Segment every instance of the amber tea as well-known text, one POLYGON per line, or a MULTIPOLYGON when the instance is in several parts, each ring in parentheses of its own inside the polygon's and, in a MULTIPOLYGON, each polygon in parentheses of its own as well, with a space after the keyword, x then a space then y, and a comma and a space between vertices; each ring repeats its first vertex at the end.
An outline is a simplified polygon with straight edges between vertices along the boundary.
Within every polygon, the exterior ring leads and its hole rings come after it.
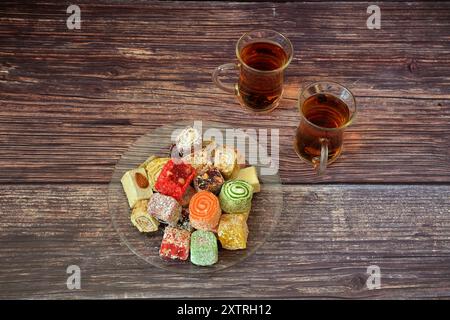
MULTIPOLYGON (((263 110, 270 106, 281 97, 283 90, 283 73, 275 73, 271 75, 260 73, 256 73, 250 69, 243 69, 241 72, 238 85, 239 95, 245 105, 253 109, 259 109, 263 110)), ((243 61, 248 66, 259 71, 272 71, 280 68, 287 62, 287 55, 283 49, 277 44, 269 42, 256 42, 249 44, 243 48, 240 54, 243 61)))
POLYGON ((292 59, 293 55, 293 50, 291 42, 284 36, 276 31, 268 30, 256 30, 244 34, 239 40, 236 45, 236 53, 239 63, 230 63, 222 65, 216 68, 212 76, 214 83, 220 88, 225 91, 236 95, 241 105, 247 109, 256 112, 269 112, 277 107, 282 97, 283 91, 284 71, 292 59), (222 82, 218 77, 222 72, 231 69, 239 69, 239 78, 237 82, 231 86, 222 82))
POLYGON ((301 111, 304 117, 308 121, 301 121, 296 133, 295 144, 297 153, 304 159, 314 163, 320 161, 322 146, 322 142, 326 141, 328 148, 328 162, 332 162, 340 154, 342 146, 342 140, 343 131, 324 131, 320 128, 333 129, 343 127, 349 121, 350 115, 350 111, 346 103, 331 94, 318 93, 306 99, 301 107, 301 111))

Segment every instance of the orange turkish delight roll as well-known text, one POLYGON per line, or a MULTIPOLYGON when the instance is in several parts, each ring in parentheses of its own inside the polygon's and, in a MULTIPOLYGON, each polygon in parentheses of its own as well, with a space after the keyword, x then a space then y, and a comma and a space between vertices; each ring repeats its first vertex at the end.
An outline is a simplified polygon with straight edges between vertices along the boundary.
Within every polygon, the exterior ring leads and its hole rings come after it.
POLYGON ((193 227, 196 229, 208 231, 213 231, 217 228, 220 218, 221 214, 221 210, 218 198, 212 193, 208 191, 200 191, 193 196, 189 204, 189 217, 192 228, 193 227))

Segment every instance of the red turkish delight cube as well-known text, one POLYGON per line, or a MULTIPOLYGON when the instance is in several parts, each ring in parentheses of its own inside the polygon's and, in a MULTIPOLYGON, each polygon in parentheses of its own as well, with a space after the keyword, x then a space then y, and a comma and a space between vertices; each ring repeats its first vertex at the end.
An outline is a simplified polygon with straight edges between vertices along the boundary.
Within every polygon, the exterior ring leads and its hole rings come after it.
POLYGON ((190 247, 190 232, 184 229, 169 226, 165 228, 164 234, 159 253, 160 257, 166 260, 187 260, 189 255, 190 247))
POLYGON ((180 202, 184 194, 194 177, 196 173, 194 168, 189 164, 179 161, 169 160, 163 168, 157 180, 155 185, 155 189, 162 194, 170 196, 174 198, 180 202))

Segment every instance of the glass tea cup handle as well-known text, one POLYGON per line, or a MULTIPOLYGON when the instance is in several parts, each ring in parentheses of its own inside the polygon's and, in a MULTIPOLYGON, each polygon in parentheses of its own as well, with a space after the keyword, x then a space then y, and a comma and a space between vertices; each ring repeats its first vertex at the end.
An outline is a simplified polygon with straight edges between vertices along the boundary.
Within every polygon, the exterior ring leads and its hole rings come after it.
POLYGON ((236 85, 227 85, 222 82, 219 78, 220 75, 224 70, 239 69, 239 64, 233 63, 229 63, 218 66, 215 70, 212 75, 212 79, 216 86, 226 92, 233 93, 231 94, 236 94, 236 85))
POLYGON ((321 151, 320 158, 316 156, 313 160, 314 167, 317 171, 318 175, 323 175, 327 167, 328 157, 328 141, 325 137, 320 139, 321 147, 321 151))

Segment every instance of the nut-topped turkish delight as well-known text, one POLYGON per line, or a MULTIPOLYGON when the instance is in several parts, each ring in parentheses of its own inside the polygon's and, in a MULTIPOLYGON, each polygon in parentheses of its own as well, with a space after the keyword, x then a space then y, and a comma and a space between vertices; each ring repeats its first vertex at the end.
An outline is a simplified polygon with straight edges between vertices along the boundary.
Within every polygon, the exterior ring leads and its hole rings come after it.
POLYGON ((191 235, 189 231, 182 229, 169 226, 165 228, 164 234, 159 253, 160 257, 167 260, 187 260, 189 256, 190 246, 190 237, 191 235))
POLYGON ((153 193, 148 180, 146 172, 144 168, 139 168, 137 169, 131 170, 125 173, 121 179, 121 183, 123 187, 125 193, 127 197, 130 208, 134 207, 137 201, 142 200, 149 199, 153 193))
POLYGON ((198 130, 190 126, 185 128, 180 132, 176 138, 175 149, 178 155, 184 155, 192 153, 196 149, 201 149, 202 145, 202 135, 198 130))
POLYGON ((181 205, 172 197, 157 193, 155 193, 151 198, 148 203, 148 207, 147 209, 149 214, 159 220, 173 226, 177 224, 181 217, 181 205))
POLYGON ((208 141, 204 148, 196 151, 190 154, 184 156, 183 159, 186 162, 192 165, 195 169, 199 170, 205 166, 214 164, 213 163, 213 158, 214 150, 217 144, 213 141, 208 141))
POLYGON ((180 202, 186 190, 190 184, 196 173, 194 168, 189 164, 179 161, 169 160, 163 168, 156 182, 155 187, 156 190, 161 193, 173 197, 180 202))
POLYGON ((217 195, 219 193, 224 182, 224 178, 220 172, 216 167, 210 166, 206 166, 200 170, 197 175, 194 179, 194 186, 197 192, 203 190, 209 191, 217 195))
POLYGON ((225 178, 225 179, 229 179, 234 173, 240 169, 237 163, 237 157, 235 149, 224 145, 225 146, 220 146, 215 149, 214 158, 214 166, 217 167, 225 178))

